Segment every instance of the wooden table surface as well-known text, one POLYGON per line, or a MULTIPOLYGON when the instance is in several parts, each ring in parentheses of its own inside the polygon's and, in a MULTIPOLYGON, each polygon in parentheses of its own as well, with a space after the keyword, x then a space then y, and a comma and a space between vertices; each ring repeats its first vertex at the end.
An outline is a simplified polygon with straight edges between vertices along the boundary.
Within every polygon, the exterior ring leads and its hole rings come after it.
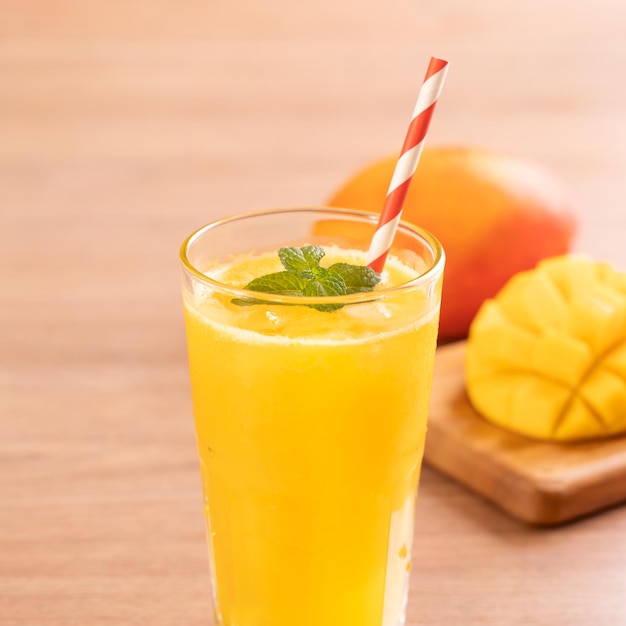
MULTIPOLYGON (((0 626, 203 625, 211 623, 207 563, 179 294, 178 245, 189 231, 213 218, 244 210, 322 202, 347 175, 374 158, 398 151, 429 56, 448 58, 451 70, 427 141, 488 146, 539 160, 569 182, 579 202, 582 228, 576 247, 626 268, 626 80, 626 7, 620 0, 566 3, 555 0, 444 2, 328 0, 304 3, 285 0, 55 0, 0 0, 0 626)), ((626 506, 548 531, 526 527, 427 467, 421 485, 408 625, 570 626, 626 624, 626 506)))

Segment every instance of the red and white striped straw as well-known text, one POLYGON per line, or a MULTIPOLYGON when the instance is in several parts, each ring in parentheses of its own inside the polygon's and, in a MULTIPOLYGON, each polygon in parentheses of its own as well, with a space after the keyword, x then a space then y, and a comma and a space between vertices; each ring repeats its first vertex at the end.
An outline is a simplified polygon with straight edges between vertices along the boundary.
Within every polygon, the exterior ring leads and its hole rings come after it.
POLYGON ((367 259, 368 266, 378 272, 382 271, 388 253, 391 247, 401 215, 407 192, 419 160, 433 112, 443 86, 449 62, 432 57, 430 61, 423 84, 420 89, 406 137, 390 183, 385 201, 376 230, 372 239, 367 259))

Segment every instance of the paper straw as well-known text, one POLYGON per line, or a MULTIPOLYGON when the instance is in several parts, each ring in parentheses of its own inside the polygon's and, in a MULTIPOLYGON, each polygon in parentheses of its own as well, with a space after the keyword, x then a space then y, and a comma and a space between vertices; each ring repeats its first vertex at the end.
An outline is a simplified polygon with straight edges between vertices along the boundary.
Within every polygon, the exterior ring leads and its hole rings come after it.
POLYGON ((401 152, 394 171, 377 227, 371 242, 367 258, 368 266, 378 272, 382 271, 388 253, 391 247, 401 215, 407 192, 419 160, 434 109, 442 89, 449 62, 432 57, 430 61, 425 77, 419 92, 417 100, 401 152))

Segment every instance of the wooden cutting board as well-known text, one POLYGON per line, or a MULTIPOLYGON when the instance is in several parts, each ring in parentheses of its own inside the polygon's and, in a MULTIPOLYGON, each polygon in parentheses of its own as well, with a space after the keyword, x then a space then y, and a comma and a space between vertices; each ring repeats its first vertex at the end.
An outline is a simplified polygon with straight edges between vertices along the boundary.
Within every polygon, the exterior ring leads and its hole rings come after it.
POLYGON ((506 431, 482 419, 470 404, 465 390, 464 375, 465 341, 438 348, 425 454, 425 462, 488 499, 515 517, 530 524, 556 525, 626 501, 626 436, 579 443, 557 443, 536 441, 506 431))

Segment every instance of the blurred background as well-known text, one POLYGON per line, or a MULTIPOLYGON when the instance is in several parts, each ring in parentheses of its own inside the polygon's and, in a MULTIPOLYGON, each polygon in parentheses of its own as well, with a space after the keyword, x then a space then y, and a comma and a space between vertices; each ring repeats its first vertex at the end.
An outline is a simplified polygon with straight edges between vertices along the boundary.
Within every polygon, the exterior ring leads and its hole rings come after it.
MULTIPOLYGON (((623 0, 570 1, 358 0, 238 0, 0 0, 0 503, 0 585, 7 585, 7 625, 66 624, 69 611, 80 624, 97 615, 106 623, 154 623, 155 615, 176 624, 182 602, 192 623, 203 624, 208 598, 199 482, 197 477, 179 289, 178 248, 187 233, 216 217, 265 207, 323 203, 346 178, 371 161, 398 152, 430 56, 449 60, 448 78, 428 135, 428 143, 488 147, 543 163, 572 188, 581 222, 576 248, 625 267, 626 188, 626 10, 623 0), (34 577, 47 602, 30 594, 34 577), (129 586, 116 583, 129 572, 137 575, 129 586)), ((473 623, 505 624, 507 601, 523 616, 530 606, 501 572, 520 571, 526 587, 539 566, 546 576, 535 581, 537 595, 563 577, 583 589, 588 568, 571 573, 545 568, 569 534, 552 535, 525 560, 525 547, 535 536, 430 472, 422 495, 424 546, 436 546, 442 531, 448 534, 444 556, 429 553, 425 571, 441 586, 419 596, 421 610, 445 623, 441 607, 454 607, 455 580, 450 571, 470 571, 475 558, 486 555, 474 587, 466 580, 456 609, 463 612, 474 593, 497 585, 497 602, 475 607, 473 623), (452 542, 463 535, 473 537, 466 561, 452 542)), ((544 612, 545 624, 557 624, 576 594, 568 592, 544 612)), ((604 587, 618 597, 617 578, 606 578, 604 587)), ((567 624, 586 617, 572 608, 567 624)))
MULTIPOLYGON (((381 156, 398 153, 430 55, 450 60, 450 72, 426 143, 442 144, 482 146, 518 155, 546 166, 571 186, 582 222, 576 248, 621 263, 625 221, 623 173, 626 162, 626 93, 621 78, 626 57, 626 13, 619 0, 599 0, 595 3, 534 0, 522 3, 394 0, 385 3, 326 0, 303 4, 282 0, 54 0, 0 0, 0 275, 12 298, 53 298, 63 291, 97 299, 97 284, 118 285, 113 290, 121 300, 132 300, 132 310, 113 309, 111 315, 162 316, 167 332, 158 331, 160 346, 182 355, 178 302, 177 246, 188 232, 220 215, 273 206, 323 203, 351 173, 381 156), (18 285, 35 279, 42 265, 50 270, 45 283, 52 288, 24 296, 18 285), (146 270, 163 276, 156 289, 140 280, 146 270)), ((57 299, 64 315, 80 314, 57 299)), ((5 324, 14 322, 11 311, 4 311, 5 324)), ((112 306, 107 292, 102 313, 112 306)), ((48 301, 47 324, 53 307, 48 301)))
MULTIPOLYGON (((614 215, 623 198, 620 173, 626 160, 625 93, 620 84, 626 49, 626 15, 619 0, 600 0, 596 3, 537 0, 522 3, 394 0, 385 3, 326 0, 306 4, 277 0, 231 2, 219 0, 0 0, 0 168, 3 213, 19 207, 50 221, 60 207, 76 206, 75 227, 94 215, 110 224, 112 213, 132 219, 171 221, 177 236, 213 215, 266 206, 321 202, 351 171, 382 155, 398 151, 429 56, 448 58, 452 68, 427 142, 489 146, 535 159, 552 168, 573 186, 585 216, 614 215)), ((588 218, 585 230, 605 229, 606 244, 601 252, 610 256, 616 241, 614 224, 588 218)), ((123 246, 128 232, 104 233, 123 246)), ((583 231, 579 245, 584 248, 588 238, 583 231)))

